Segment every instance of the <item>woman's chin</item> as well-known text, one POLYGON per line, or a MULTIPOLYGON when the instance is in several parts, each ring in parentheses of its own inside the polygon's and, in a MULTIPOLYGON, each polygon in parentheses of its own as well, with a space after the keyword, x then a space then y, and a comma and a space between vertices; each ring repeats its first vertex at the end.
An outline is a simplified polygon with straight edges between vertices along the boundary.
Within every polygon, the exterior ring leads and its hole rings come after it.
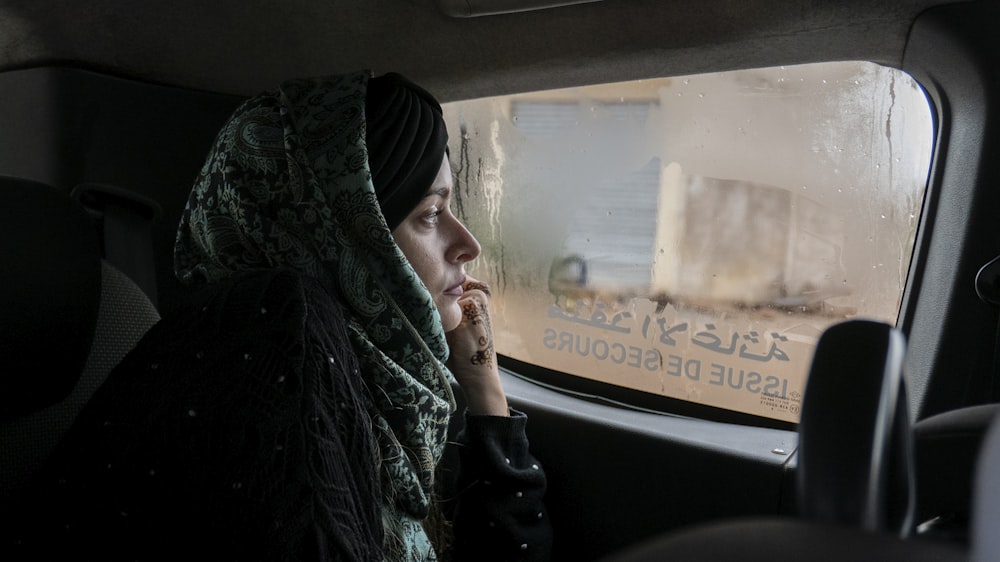
POLYGON ((444 332, 449 332, 455 329, 460 325, 462 317, 462 312, 456 301, 448 306, 439 308, 439 311, 444 332))

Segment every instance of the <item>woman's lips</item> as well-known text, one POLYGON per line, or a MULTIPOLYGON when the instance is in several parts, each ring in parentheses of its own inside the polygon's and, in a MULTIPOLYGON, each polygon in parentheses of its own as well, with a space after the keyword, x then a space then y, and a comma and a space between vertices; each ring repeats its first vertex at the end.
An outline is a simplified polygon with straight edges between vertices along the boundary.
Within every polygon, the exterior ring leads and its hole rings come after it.
POLYGON ((453 286, 444 291, 445 295, 460 297, 464 292, 463 286, 466 282, 466 278, 464 275, 461 280, 453 286))

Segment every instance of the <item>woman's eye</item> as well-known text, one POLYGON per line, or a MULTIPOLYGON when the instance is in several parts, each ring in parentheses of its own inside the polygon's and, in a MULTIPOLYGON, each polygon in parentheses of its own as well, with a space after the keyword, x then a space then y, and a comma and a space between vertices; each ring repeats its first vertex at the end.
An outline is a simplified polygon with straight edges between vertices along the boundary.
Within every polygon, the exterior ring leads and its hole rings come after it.
POLYGON ((425 216, 425 220, 430 223, 435 224, 439 221, 439 216, 443 213, 443 210, 438 208, 432 208, 425 216))

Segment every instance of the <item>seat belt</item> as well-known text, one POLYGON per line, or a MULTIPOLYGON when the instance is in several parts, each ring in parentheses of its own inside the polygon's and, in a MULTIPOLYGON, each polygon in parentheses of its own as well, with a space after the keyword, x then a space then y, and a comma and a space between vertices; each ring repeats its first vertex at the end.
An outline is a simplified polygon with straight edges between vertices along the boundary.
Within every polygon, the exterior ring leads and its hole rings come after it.
POLYGON ((102 233, 104 258, 125 274, 145 293, 153 305, 157 307, 157 292, 156 271, 152 238, 153 225, 163 214, 158 202, 120 187, 99 183, 86 183, 76 186, 70 194, 83 204, 99 224, 102 233))
MULTIPOLYGON (((1000 306, 1000 256, 997 256, 981 267, 976 276, 975 284, 977 294, 981 300, 990 305, 1000 306)), ((997 394, 997 380, 1000 376, 1000 315, 998 315, 998 324, 996 332, 993 356, 993 366, 988 383, 988 388, 991 402, 997 402, 1000 398, 997 394)))

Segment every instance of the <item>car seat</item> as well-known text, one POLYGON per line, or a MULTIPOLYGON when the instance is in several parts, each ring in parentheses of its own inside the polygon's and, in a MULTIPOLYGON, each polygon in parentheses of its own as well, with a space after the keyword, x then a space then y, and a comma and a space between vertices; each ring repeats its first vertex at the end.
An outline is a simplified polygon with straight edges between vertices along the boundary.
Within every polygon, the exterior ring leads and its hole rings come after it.
POLYGON ((943 412, 920 420, 914 424, 915 464, 917 475, 917 512, 920 534, 963 543, 968 543, 968 527, 971 515, 973 475, 983 440, 990 423, 1000 409, 1000 404, 993 403, 969 406, 943 412))
POLYGON ((156 309, 140 289, 118 269, 101 258, 100 243, 95 226, 83 207, 67 194, 43 183, 0 175, 0 335, 0 512, 13 503, 111 370, 159 318, 156 309))
POLYGON ((803 399, 796 472, 797 516, 742 518, 677 529, 620 553, 605 562, 698 561, 718 562, 784 559, 822 561, 965 560, 965 550, 955 545, 906 537, 912 524, 913 501, 911 436, 902 376, 903 336, 897 329, 878 321, 852 320, 832 326, 820 336, 803 399))
POLYGON ((1000 535, 996 531, 996 523, 1000 518, 1000 416, 993 415, 977 458, 972 503, 971 548, 970 562, 990 562, 1000 559, 1000 535))

